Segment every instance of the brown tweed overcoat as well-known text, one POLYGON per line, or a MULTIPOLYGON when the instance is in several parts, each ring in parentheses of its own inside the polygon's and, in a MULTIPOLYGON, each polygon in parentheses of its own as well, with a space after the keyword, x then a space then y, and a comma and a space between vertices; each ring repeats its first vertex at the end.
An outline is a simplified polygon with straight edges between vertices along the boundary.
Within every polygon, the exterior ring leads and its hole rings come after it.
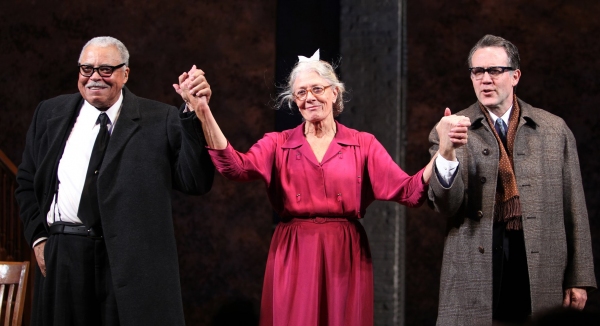
MULTIPOLYGON (((573 134, 562 119, 546 111, 533 107, 519 99, 521 111, 514 147, 514 167, 522 207, 525 242, 531 291, 532 311, 534 315, 549 308, 561 305, 565 288, 584 287, 591 289, 596 288, 588 217, 583 190, 576 145, 573 134)), ((494 202, 498 173, 499 148, 493 133, 477 103, 456 114, 468 116, 472 124, 468 132, 468 144, 457 150, 457 158, 460 163, 456 177, 448 189, 442 186, 435 175, 430 181, 429 204, 447 218, 447 231, 444 249, 439 294, 438 325, 490 325, 492 321, 492 235, 494 202)), ((431 154, 435 154, 439 142, 435 128, 430 132, 431 154)))

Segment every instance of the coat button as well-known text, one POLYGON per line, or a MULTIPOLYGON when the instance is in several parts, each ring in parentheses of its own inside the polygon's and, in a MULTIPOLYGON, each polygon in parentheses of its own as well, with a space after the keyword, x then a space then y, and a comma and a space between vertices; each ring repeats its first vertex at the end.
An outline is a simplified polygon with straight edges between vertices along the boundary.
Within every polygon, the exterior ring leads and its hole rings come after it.
POLYGON ((478 218, 482 218, 484 214, 483 213, 481 210, 479 211, 477 211, 477 216, 478 218))
POLYGON ((478 250, 481 254, 484 254, 485 253, 485 249, 481 246, 480 247, 479 245, 478 250))
POLYGON ((481 183, 484 183, 488 180, 484 177, 481 177, 480 180, 481 183))
POLYGON ((488 149, 484 149, 482 152, 482 154, 487 156, 487 155, 491 154, 490 153, 488 149))
POLYGON ((97 169, 96 171, 95 169, 94 174, 97 175, 99 171, 97 169))

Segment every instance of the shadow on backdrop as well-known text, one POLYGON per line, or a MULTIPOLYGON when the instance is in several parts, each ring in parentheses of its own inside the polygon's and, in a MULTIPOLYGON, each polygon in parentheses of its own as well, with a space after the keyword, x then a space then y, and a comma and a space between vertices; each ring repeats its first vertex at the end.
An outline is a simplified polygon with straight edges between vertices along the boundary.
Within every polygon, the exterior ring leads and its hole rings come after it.
POLYGON ((246 298, 236 298, 225 302, 221 307, 213 318, 212 325, 215 326, 257 326, 259 321, 259 316, 257 308, 252 302, 252 301, 246 298))

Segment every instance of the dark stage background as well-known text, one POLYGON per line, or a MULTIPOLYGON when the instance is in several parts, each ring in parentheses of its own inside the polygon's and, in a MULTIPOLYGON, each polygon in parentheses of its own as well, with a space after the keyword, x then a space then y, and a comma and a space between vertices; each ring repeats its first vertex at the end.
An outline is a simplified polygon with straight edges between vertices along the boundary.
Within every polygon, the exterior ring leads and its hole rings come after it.
MULTIPOLYGON (((134 94, 179 106, 181 101, 171 87, 179 74, 195 63, 205 70, 214 92, 211 105, 225 133, 236 148, 245 150, 265 133, 276 128, 276 113, 271 109, 276 92, 276 70, 285 75, 286 63, 294 64, 297 54, 311 56, 315 46, 327 49, 326 56, 334 59, 339 42, 330 42, 337 34, 338 21, 321 25, 333 13, 343 15, 332 1, 324 1, 334 6, 314 6, 315 0, 307 1, 305 20, 299 19, 296 30, 282 29, 284 1, 270 0, 244 1, 101 1, 93 2, 55 1, 3 1, 0 12, 0 147, 16 164, 20 163, 27 129, 38 101, 61 94, 77 92, 77 61, 82 45, 93 36, 110 35, 123 41, 131 53, 131 74, 127 85, 134 94), (289 44, 304 44, 311 49, 305 53, 290 53, 279 46, 290 35, 297 35, 289 44), (299 33, 310 24, 313 36, 299 33)), ((458 112, 475 101, 466 66, 466 56, 472 45, 486 33, 500 35, 514 42, 520 50, 523 75, 516 94, 531 104, 543 108, 564 118, 577 139, 597 267, 600 255, 600 176, 599 151, 595 142, 600 134, 599 60, 600 46, 596 41, 600 31, 600 4, 594 0, 580 0, 575 3, 555 0, 450 1, 407 1, 408 56, 407 139, 406 171, 414 173, 428 161, 427 136, 446 106, 458 112)), ((178 244, 185 313, 189 325, 227 325, 233 317, 249 321, 256 318, 261 292, 263 271, 272 230, 272 213, 261 183, 234 184, 217 175, 212 192, 197 198, 174 193, 174 220, 178 244)), ((435 321, 445 221, 426 207, 407 211, 406 325, 433 325, 435 321)), ((600 309, 600 296, 593 292, 587 309, 600 309)), ((282 120, 278 112, 278 127, 282 120)))

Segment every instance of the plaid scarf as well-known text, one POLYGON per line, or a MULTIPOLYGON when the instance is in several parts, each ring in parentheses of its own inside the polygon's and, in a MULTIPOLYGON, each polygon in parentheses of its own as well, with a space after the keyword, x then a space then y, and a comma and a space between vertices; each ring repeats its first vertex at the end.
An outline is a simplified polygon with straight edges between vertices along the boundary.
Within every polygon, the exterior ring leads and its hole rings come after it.
POLYGON ((513 153, 514 142, 520 114, 520 108, 518 104, 516 94, 513 100, 513 108, 510 115, 506 140, 507 140, 507 148, 505 148, 499 136, 494 127, 494 123, 491 118, 487 110, 483 105, 479 104, 480 108, 485 115, 498 144, 500 150, 498 170, 498 178, 495 201, 494 218, 494 222, 501 222, 506 223, 506 230, 522 230, 522 215, 518 189, 514 172, 513 153))

